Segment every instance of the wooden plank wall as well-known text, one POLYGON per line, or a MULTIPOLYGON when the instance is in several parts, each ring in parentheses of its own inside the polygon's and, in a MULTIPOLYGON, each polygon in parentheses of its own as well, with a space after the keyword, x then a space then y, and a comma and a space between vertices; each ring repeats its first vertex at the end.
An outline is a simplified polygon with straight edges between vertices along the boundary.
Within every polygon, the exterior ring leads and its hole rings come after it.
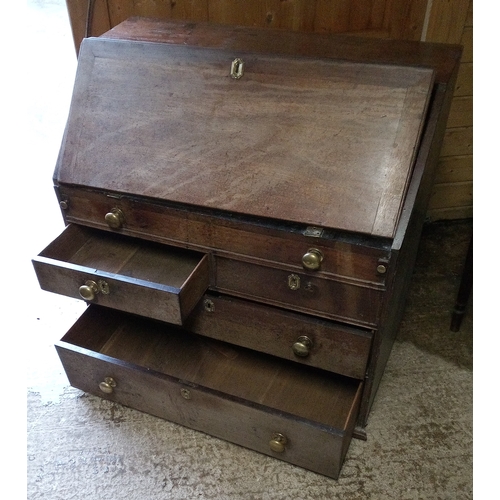
POLYGON ((464 46, 458 78, 444 140, 428 212, 428 217, 433 220, 471 218, 473 214, 473 155, 472 150, 473 128, 473 24, 473 0, 433 0, 429 23, 425 39, 431 41, 449 43, 459 43, 464 46))
POLYGON ((472 218, 472 0, 66 0, 76 49, 84 36, 98 36, 131 16, 139 16, 218 23, 223 24, 266 27, 291 30, 351 34, 374 37, 456 43, 462 43, 464 47, 461 67, 428 214, 430 220, 472 218))

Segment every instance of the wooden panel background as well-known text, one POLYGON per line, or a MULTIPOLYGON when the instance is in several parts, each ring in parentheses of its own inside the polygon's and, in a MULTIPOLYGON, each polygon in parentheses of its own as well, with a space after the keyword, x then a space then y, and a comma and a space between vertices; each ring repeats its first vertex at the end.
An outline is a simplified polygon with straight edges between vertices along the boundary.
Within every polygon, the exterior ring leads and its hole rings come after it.
POLYGON ((473 216, 473 156, 472 149, 473 127, 473 62, 472 51, 473 0, 433 0, 425 40, 430 41, 452 43, 459 43, 464 46, 460 68, 448 122, 428 211, 428 215, 431 220, 469 218, 473 216))
POLYGON ((76 51, 84 36, 98 36, 131 16, 140 16, 248 26, 255 26, 298 31, 341 33, 374 37, 452 43, 461 43, 464 47, 459 75, 428 212, 429 220, 472 218, 472 173, 473 169, 472 152, 472 83, 473 79, 472 54, 472 0, 66 0, 76 51))

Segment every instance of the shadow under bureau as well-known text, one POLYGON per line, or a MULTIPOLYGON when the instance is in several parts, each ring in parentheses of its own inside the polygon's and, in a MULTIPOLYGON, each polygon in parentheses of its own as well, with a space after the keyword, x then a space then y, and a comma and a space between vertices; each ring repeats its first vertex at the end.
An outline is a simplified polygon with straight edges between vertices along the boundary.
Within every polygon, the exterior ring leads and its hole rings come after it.
POLYGON ((204 432, 337 479, 352 436, 366 439, 365 426, 400 320, 443 135, 460 56, 460 47, 410 42, 399 42, 132 18, 100 37, 83 40, 69 115, 54 176, 55 189, 67 228, 32 261, 42 289, 87 301, 90 306, 56 346, 70 383, 82 390, 204 432))

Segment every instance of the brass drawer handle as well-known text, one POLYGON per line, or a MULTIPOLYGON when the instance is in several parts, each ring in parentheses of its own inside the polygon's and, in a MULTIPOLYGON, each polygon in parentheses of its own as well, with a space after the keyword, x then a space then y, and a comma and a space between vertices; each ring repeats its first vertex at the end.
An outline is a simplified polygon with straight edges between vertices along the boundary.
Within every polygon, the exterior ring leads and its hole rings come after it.
POLYGON ((295 355, 299 357, 307 357, 310 353, 310 349, 312 348, 313 344, 312 340, 306 336, 300 336, 294 344, 293 343, 292 349, 295 355))
POLYGON ((310 248, 302 257, 302 263, 304 268, 310 270, 318 270, 320 267, 324 257, 320 250, 314 248, 310 248))
POLYGON ((103 392, 107 394, 111 394, 116 386, 116 381, 111 377, 105 377, 104 381, 100 382, 99 385, 99 389, 103 392))
POLYGON ((97 283, 95 281, 89 280, 87 281, 86 281, 84 285, 80 286, 79 291, 80 296, 85 300, 88 301, 92 301, 95 297, 95 295, 99 292, 99 288, 97 283))
POLYGON ((278 453, 282 453, 285 451, 285 447, 288 441, 286 437, 283 434, 279 433, 274 433, 269 443, 270 449, 274 452, 278 453))
POLYGON ((79 287, 79 293, 82 299, 88 301, 92 301, 99 292, 106 295, 110 293, 109 286, 107 282, 103 280, 99 280, 97 283, 92 280, 87 280, 84 285, 79 287))
POLYGON ((118 208, 114 208, 105 215, 105 220, 109 227, 113 229, 118 229, 122 227, 124 223, 125 219, 123 212, 118 208))
POLYGON ((382 275, 386 273, 387 271, 387 266, 384 264, 378 264, 377 267, 377 273, 382 275))

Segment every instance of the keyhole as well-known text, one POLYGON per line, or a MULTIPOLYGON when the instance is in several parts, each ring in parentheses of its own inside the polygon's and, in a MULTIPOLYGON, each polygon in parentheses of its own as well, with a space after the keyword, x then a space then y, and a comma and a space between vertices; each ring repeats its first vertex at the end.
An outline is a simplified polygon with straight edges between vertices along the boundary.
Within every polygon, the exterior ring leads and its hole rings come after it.
POLYGON ((232 78, 237 79, 241 78, 243 75, 244 63, 241 59, 237 58, 232 61, 230 74, 232 78))

